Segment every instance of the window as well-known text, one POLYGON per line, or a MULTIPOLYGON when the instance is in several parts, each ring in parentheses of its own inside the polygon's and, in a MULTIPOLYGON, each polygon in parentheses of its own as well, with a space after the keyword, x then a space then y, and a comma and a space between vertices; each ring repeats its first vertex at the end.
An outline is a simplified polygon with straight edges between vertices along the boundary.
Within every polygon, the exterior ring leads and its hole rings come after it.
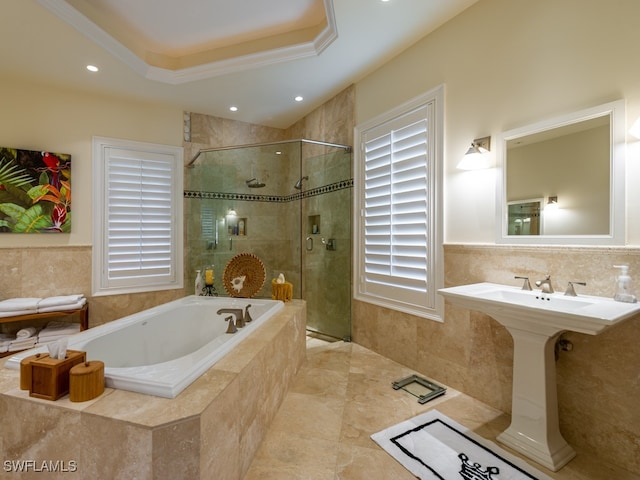
POLYGON ((183 156, 181 147, 176 147, 96 137, 93 141, 94 197, 93 295, 105 295, 182 288, 183 283, 182 218, 183 156))
POLYGON ((356 189, 354 256, 355 265, 354 294, 356 299, 436 320, 442 321, 443 301, 436 291, 443 284, 442 247, 442 201, 441 188, 443 117, 443 86, 356 127, 355 177, 356 189))

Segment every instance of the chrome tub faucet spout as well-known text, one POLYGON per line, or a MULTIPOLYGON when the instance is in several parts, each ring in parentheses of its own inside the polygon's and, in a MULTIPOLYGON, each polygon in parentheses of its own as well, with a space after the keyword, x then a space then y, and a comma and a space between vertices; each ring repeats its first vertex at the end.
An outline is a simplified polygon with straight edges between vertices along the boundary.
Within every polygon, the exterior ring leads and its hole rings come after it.
POLYGON ((543 293, 554 293, 554 290, 551 284, 550 275, 546 275, 545 279, 544 280, 536 281, 535 283, 537 287, 540 287, 543 293))

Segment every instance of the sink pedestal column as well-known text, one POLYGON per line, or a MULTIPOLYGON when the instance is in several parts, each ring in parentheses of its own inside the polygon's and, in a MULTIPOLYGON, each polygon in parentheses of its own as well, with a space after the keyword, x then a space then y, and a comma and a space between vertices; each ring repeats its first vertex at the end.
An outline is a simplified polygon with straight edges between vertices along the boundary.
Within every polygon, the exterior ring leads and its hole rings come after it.
POLYGON ((514 340, 513 389, 512 408, 512 419, 510 427, 497 437, 498 441, 510 447, 553 471, 557 471, 566 464, 575 456, 575 452, 562 437, 559 428, 554 349, 556 340, 561 331, 548 332, 547 334, 535 333, 510 326, 508 321, 504 323, 514 340))

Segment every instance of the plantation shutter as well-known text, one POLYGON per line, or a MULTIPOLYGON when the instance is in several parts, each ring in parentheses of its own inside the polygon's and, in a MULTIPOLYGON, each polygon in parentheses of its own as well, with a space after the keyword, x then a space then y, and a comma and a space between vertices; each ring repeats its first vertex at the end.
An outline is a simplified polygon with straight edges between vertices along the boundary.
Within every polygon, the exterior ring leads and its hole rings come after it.
POLYGON ((434 308, 435 298, 434 277, 430 268, 432 245, 431 230, 432 190, 430 186, 433 150, 429 138, 434 106, 429 103, 363 133, 363 197, 361 212, 361 239, 362 243, 360 288, 366 295, 390 299, 400 305, 421 308, 434 308))
POLYGON ((108 279, 119 279, 143 276, 166 276, 171 274, 172 228, 172 204, 171 200, 172 178, 172 166, 170 162, 155 155, 136 155, 143 158, 134 158, 126 150, 110 149, 108 153, 108 260, 108 279))
POLYGON ((175 152, 149 151, 111 146, 104 146, 103 151, 103 198, 101 222, 101 272, 100 285, 103 290, 130 291, 141 291, 176 287, 182 284, 181 271, 182 241, 180 237, 182 230, 181 192, 176 188, 181 182, 181 159, 176 157, 175 152))

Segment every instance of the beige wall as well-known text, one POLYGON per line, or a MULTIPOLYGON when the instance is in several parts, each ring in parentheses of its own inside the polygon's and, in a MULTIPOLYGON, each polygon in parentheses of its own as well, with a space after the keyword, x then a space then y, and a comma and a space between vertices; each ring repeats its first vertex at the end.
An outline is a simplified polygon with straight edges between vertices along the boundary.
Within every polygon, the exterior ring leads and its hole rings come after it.
MULTIPOLYGON (((181 146, 183 113, 177 108, 140 102, 130 99, 104 97, 42 85, 28 84, 0 77, 0 89, 3 93, 0 120, 0 146, 32 150, 46 150, 72 154, 72 204, 73 220, 71 234, 0 234, 0 299, 27 296, 47 296, 77 293, 91 296, 92 194, 92 136, 101 136, 181 146)), ((92 298, 89 302, 89 325, 94 326, 184 295, 181 289, 147 294, 109 296, 92 298)))
MULTIPOLYGON (((640 144, 628 136, 627 181, 627 248, 516 247, 495 245, 496 217, 495 211, 496 169, 469 172, 454 169, 472 139, 490 134, 494 139, 502 131, 622 98, 626 100, 628 126, 640 115, 640 62, 635 61, 637 21, 640 16, 640 3, 635 0, 482 0, 364 79, 356 84, 356 122, 361 123, 438 85, 446 85, 445 116, 445 286, 487 281, 515 285, 514 275, 528 275, 535 281, 550 272, 555 288, 562 291, 569 281, 586 281, 588 285, 578 289, 579 293, 613 296, 614 264, 629 263, 640 288, 640 249, 631 246, 640 244, 640 190, 634 185, 640 176, 640 144)), ((489 316, 447 305, 443 324, 359 302, 354 302, 353 340, 500 409, 510 412, 513 344, 509 333, 489 316)), ((575 347, 572 352, 561 352, 557 365, 561 432, 581 455, 595 454, 639 474, 640 423, 638 370, 640 365, 640 318, 636 318, 600 335, 565 334, 575 347)))
MULTIPOLYGON (((491 135, 494 142, 500 132, 622 98, 626 99, 628 126, 640 115, 640 64, 637 60, 637 19, 640 15, 640 3, 635 0, 618 0, 610 2, 595 0, 481 0, 356 85, 356 121, 360 123, 440 84, 446 84, 445 169, 445 242, 495 243, 495 171, 461 172, 454 168, 474 138, 491 135)), ((628 244, 640 245, 640 194, 632 181, 628 193, 628 244)), ((628 157, 629 178, 638 178, 640 158, 637 142, 632 142, 628 157)))

